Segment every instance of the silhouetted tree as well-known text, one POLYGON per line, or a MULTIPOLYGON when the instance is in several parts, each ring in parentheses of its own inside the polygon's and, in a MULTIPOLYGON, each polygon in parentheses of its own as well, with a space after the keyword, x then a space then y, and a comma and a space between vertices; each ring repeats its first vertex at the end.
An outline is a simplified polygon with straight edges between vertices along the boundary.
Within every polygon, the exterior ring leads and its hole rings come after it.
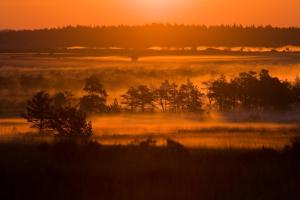
POLYGON ((135 112, 139 108, 141 112, 152 111, 154 111, 154 107, 155 107, 154 103, 155 99, 155 92, 145 85, 141 85, 136 88, 134 87, 130 87, 128 91, 123 95, 121 96, 123 100, 122 103, 123 104, 125 105, 125 108, 131 112, 135 112))
POLYGON ((186 84, 182 84, 180 87, 178 95, 179 100, 179 104, 181 108, 181 111, 186 112, 197 112, 202 111, 203 102, 202 101, 203 94, 200 91, 197 86, 195 86, 189 79, 186 84))
POLYGON ((86 81, 84 89, 88 94, 89 95, 83 96, 80 100, 80 108, 84 111, 88 113, 103 113, 107 111, 106 101, 107 97, 108 96, 106 91, 100 82, 100 80, 94 75, 92 75, 92 76, 86 79, 86 81))
POLYGON ((235 78, 228 84, 231 85, 230 91, 227 96, 230 96, 232 104, 232 109, 236 108, 239 106, 243 108, 248 110, 252 109, 256 109, 258 104, 259 98, 257 91, 259 90, 259 81, 257 78, 257 73, 252 71, 248 71, 250 72, 244 72, 240 73, 238 77, 235 78))
POLYGON ((162 111, 164 112, 168 111, 170 105, 171 95, 171 86, 168 80, 165 80, 161 85, 156 91, 157 98, 162 111))
POLYGON ((92 125, 91 121, 87 121, 87 118, 85 112, 75 107, 61 107, 52 114, 52 117, 50 123, 53 130, 57 131, 59 135, 66 136, 72 136, 70 137, 78 136, 91 137, 93 133, 92 129, 92 125))
POLYGON ((103 113, 107 111, 107 107, 104 100, 100 97, 97 95, 85 95, 87 96, 83 96, 80 100, 80 109, 88 113, 103 113))
POLYGON ((132 87, 130 87, 127 92, 123 95, 121 95, 122 99, 122 102, 121 102, 125 107, 125 109, 131 112, 135 112, 137 107, 138 107, 139 103, 138 94, 138 90, 136 88, 132 87))
POLYGON ((51 118, 51 100, 49 94, 45 92, 41 91, 34 95, 32 99, 27 102, 26 111, 25 115, 24 113, 24 117, 28 122, 32 124, 31 128, 37 128, 41 134, 45 131, 44 130, 49 128, 49 122, 51 118))
POLYGON ((216 104, 218 108, 218 110, 223 111, 225 110, 225 103, 224 103, 226 98, 224 93, 225 89, 228 84, 224 75, 222 75, 217 79, 206 83, 206 84, 208 91, 207 96, 209 100, 209 102, 214 102, 214 104, 216 104))
POLYGON ((108 96, 107 93, 97 76, 93 75, 89 77, 85 80, 85 84, 84 91, 85 91, 89 94, 98 94, 101 98, 105 99, 108 96))
POLYGON ((292 85, 292 91, 294 98, 295 103, 298 103, 296 104, 300 103, 300 78, 297 76, 295 79, 294 83, 292 85))
POLYGON ((141 85, 137 87, 138 92, 137 96, 139 107, 140 105, 141 112, 146 112, 146 110, 151 111, 155 110, 154 109, 154 102, 155 98, 154 93, 148 86, 144 85, 141 85))
POLYGON ((179 96, 178 85, 177 85, 174 83, 172 83, 169 88, 169 92, 168 90, 169 96, 169 102, 170 106, 169 110, 172 112, 178 112, 179 110, 179 96))
POLYGON ((260 98, 260 104, 262 107, 276 109, 285 109, 289 107, 293 102, 293 95, 291 90, 291 86, 288 82, 282 81, 284 82, 280 81, 277 77, 272 77, 270 76, 268 71, 266 70, 261 70, 260 74, 259 75, 259 90, 258 90, 260 98))
POLYGON ((109 112, 114 113, 121 113, 122 109, 122 108, 117 99, 115 98, 113 103, 109 106, 109 112))
POLYGON ((59 92, 55 94, 52 98, 52 104, 54 107, 54 109, 56 109, 64 107, 69 107, 73 106, 74 102, 74 94, 73 96, 72 92, 66 91, 64 92, 59 92))

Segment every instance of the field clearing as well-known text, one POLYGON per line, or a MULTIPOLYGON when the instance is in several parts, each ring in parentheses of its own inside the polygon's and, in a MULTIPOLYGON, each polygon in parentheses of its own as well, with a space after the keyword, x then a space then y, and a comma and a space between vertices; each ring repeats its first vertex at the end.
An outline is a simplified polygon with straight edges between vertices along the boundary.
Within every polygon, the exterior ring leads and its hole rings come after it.
MULTIPOLYGON (((166 139, 170 138, 181 143, 185 146, 191 148, 207 148, 220 149, 224 148, 251 149, 271 148, 279 150, 290 144, 292 139, 300 135, 300 129, 298 125, 294 123, 244 123, 242 122, 238 123, 215 121, 206 121, 195 117, 157 114, 141 115, 134 115, 125 114, 121 115, 114 115, 91 117, 93 124, 94 134, 93 138, 103 144, 110 145, 123 145, 134 144, 146 139, 151 138, 156 140, 158 145, 165 145, 166 139)), ((0 119, 0 133, 2 142, 13 140, 22 140, 27 133, 38 134, 34 129, 30 129, 29 125, 22 119, 0 119)), ((41 140, 52 140, 48 137, 40 137, 41 140)))

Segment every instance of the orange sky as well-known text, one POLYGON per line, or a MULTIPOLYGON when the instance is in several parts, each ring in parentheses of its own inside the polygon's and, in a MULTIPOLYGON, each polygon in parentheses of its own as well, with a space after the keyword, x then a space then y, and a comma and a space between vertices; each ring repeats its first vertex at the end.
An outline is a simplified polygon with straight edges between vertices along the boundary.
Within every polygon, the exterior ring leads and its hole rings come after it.
POLYGON ((91 25, 142 24, 155 22, 216 25, 217 24, 240 24, 249 25, 253 24, 260 25, 270 24, 276 26, 300 26, 300 0, 0 0, 0 29, 11 28, 32 28, 53 27, 69 25, 91 25))

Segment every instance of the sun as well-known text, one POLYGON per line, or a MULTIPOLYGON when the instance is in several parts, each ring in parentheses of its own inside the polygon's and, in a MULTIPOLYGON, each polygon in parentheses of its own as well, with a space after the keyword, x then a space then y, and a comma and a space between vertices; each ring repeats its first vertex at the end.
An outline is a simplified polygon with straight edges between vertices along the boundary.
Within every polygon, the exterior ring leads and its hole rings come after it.
POLYGON ((142 1, 138 1, 142 4, 145 4, 143 5, 148 7, 149 5, 150 9, 152 6, 152 8, 154 7, 156 8, 168 6, 172 5, 174 2, 174 0, 140 0, 142 1))
POLYGON ((145 17, 162 17, 170 15, 170 14, 178 11, 179 9, 180 11, 180 4, 181 6, 184 1, 185 0, 130 0, 132 1, 132 5, 135 10, 145 17))

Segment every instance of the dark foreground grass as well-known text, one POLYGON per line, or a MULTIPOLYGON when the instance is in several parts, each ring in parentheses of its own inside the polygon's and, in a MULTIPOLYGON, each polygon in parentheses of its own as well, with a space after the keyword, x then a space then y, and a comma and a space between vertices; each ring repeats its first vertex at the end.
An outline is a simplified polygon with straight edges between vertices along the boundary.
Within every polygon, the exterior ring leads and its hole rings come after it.
POLYGON ((160 199, 201 199, 205 200, 216 199, 228 200, 285 199, 300 199, 300 155, 297 149, 288 149, 282 152, 270 150, 219 150, 207 149, 187 150, 173 143, 168 147, 153 147, 145 145, 135 146, 102 146, 95 143, 83 144, 78 144, 68 141, 49 144, 31 144, 13 143, 0 145, 0 199, 6 200, 21 199, 57 200, 62 199, 66 200, 113 199, 149 199, 153 200, 160 199))

